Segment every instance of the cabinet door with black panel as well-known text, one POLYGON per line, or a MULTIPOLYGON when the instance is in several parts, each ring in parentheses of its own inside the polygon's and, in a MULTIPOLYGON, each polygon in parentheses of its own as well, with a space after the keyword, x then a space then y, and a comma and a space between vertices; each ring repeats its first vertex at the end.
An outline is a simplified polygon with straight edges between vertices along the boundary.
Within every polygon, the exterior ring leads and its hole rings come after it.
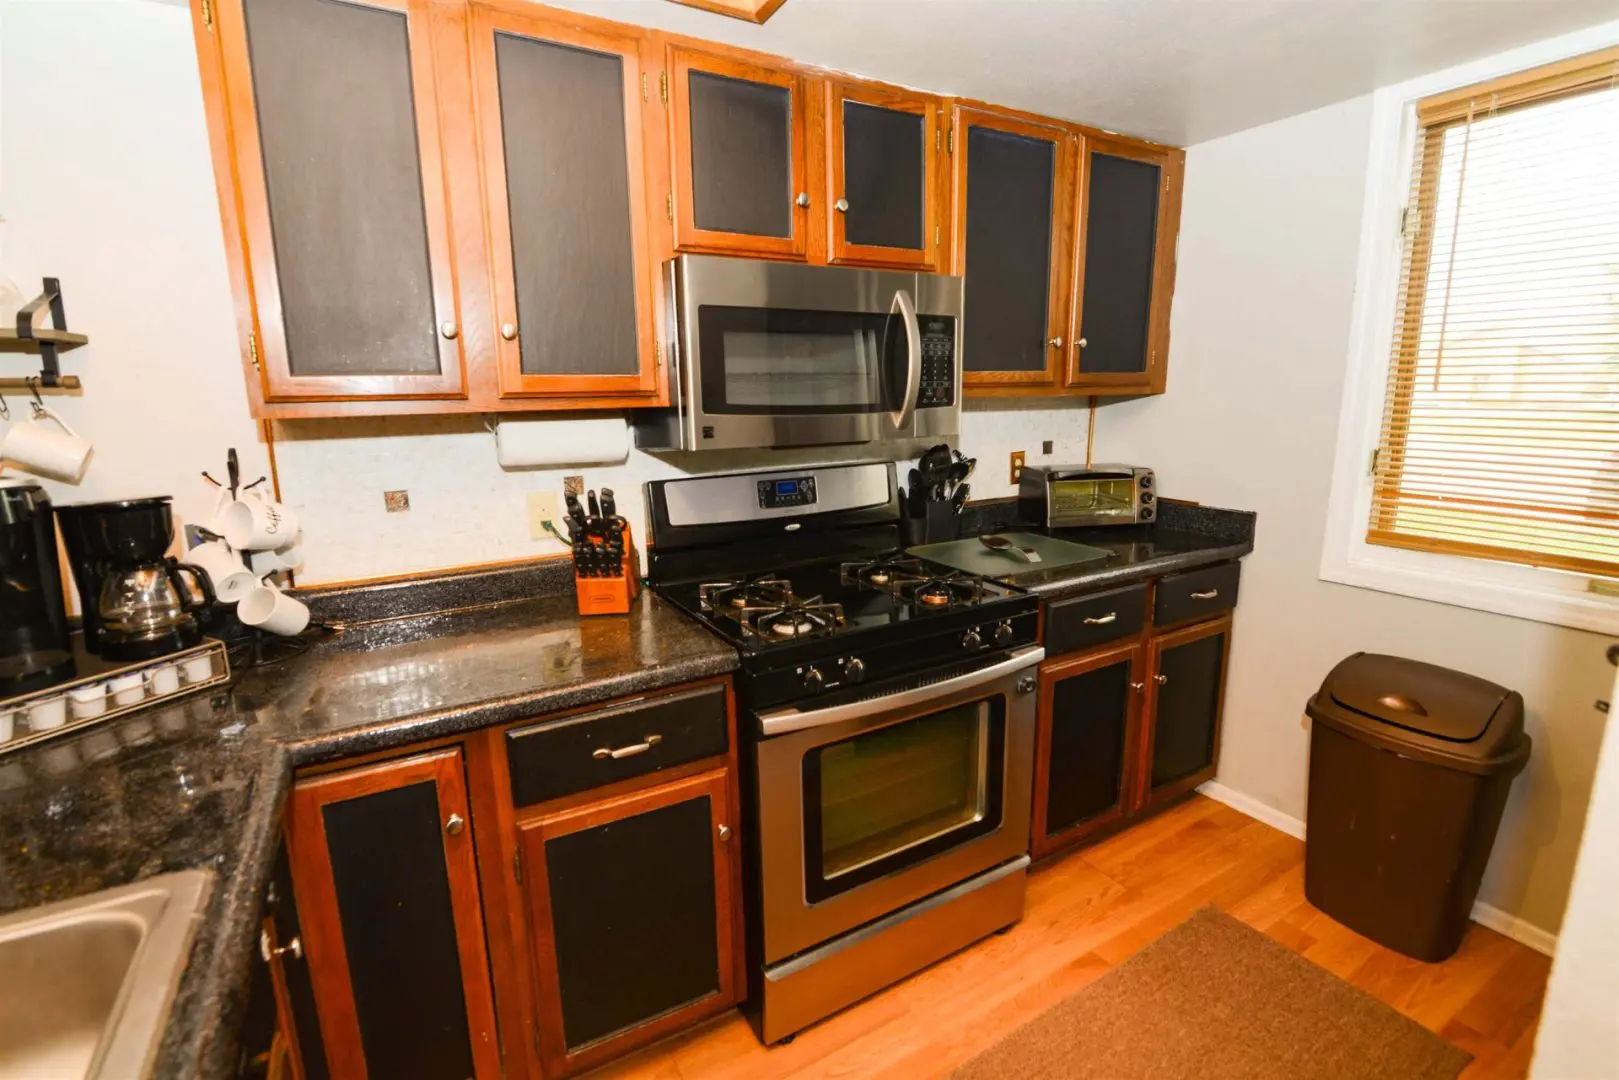
POLYGON ((375 398, 460 398, 466 390, 429 20, 429 0, 213 0, 207 29, 199 34, 211 110, 229 127, 228 139, 215 132, 220 192, 236 283, 239 319, 256 403, 375 398))
POLYGON ((283 844, 277 853, 265 899, 256 956, 252 960, 254 976, 249 1009, 241 1038, 244 1063, 262 1064, 262 1068, 244 1068, 238 1073, 243 1079, 282 1076, 295 1080, 329 1080, 329 1073, 297 909, 286 848, 283 844), (252 1033, 259 1028, 254 1000, 263 992, 267 1019, 274 1023, 270 1040, 255 1039, 252 1033))
POLYGON ((671 45, 668 60, 672 171, 672 214, 678 250, 804 260, 812 206, 819 194, 809 191, 805 82, 798 72, 728 55, 709 54, 671 45))
POLYGON ((1173 289, 1183 151, 1090 137, 1083 139, 1077 191, 1079 228, 1075 248, 1075 291, 1066 377, 1071 388, 1105 394, 1162 393, 1166 380, 1170 301, 1173 289))
POLYGON ((879 86, 833 79, 825 82, 829 179, 829 259, 832 263, 930 271, 938 268, 942 237, 941 216, 943 159, 942 101, 932 97, 879 86))
POLYGON ((1040 708, 1036 752, 1035 805, 1033 811, 1032 853, 1038 858, 1118 822, 1133 806, 1138 765, 1140 707, 1143 699, 1146 659, 1138 638, 1111 647, 1048 661, 1040 669, 1040 708))
POLYGON ((420 1080, 495 1080, 502 1074, 461 750, 453 747, 298 780, 289 801, 286 831, 304 954, 309 968, 329 1075, 346 1079, 410 1077, 420 1080))
POLYGON ((955 265, 965 279, 963 356, 964 384, 973 393, 1051 394, 1059 390, 1063 378, 1064 343, 1068 322, 1069 232, 1067 224, 1073 138, 1064 128, 967 108, 958 108, 954 127, 955 153, 953 200, 956 222, 955 265))
POLYGON ((1230 614, 1154 637, 1150 642, 1150 678, 1148 684, 1148 718, 1142 774, 1142 801, 1146 805, 1171 800, 1213 777, 1216 769, 1232 624, 1230 614))
POLYGON ((644 33, 578 18, 558 19, 475 2, 471 6, 472 61, 492 264, 500 395, 504 396, 630 397, 655 394, 658 375, 653 324, 653 272, 646 192, 642 108, 644 33))
POLYGON ((577 1072, 736 1002, 732 882, 736 855, 729 812, 729 771, 716 769, 665 784, 516 823, 539 989, 536 1020, 543 1069, 547 1077, 577 1072))

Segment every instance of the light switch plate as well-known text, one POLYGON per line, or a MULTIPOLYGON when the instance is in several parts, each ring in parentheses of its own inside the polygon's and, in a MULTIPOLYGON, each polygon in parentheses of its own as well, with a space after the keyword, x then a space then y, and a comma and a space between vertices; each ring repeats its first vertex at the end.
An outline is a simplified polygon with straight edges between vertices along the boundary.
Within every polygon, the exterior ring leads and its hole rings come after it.
POLYGON ((531 539, 556 539, 544 529, 543 522, 549 520, 560 532, 562 528, 557 495, 551 491, 528 492, 527 501, 529 524, 531 539))

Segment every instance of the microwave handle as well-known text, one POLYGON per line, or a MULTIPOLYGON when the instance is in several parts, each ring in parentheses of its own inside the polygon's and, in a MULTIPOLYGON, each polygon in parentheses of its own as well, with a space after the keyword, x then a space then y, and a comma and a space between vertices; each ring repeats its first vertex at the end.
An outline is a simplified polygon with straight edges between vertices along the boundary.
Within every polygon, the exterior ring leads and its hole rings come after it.
POLYGON ((900 429, 910 428, 920 395, 921 379, 921 334, 914 303, 909 293, 904 290, 896 290, 890 312, 899 314, 904 322, 907 341, 907 375, 902 407, 895 417, 895 426, 900 429))

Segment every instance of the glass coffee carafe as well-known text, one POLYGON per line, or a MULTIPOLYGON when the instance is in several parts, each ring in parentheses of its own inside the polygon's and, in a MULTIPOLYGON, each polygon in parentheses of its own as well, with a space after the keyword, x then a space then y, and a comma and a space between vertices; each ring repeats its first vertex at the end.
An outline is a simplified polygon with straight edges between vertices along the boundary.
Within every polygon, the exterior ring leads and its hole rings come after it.
POLYGON ((194 600, 184 578, 188 575, 195 584, 194 588, 206 598, 209 588, 205 578, 192 567, 180 564, 171 557, 155 563, 114 570, 103 583, 99 609, 103 629, 117 640, 130 643, 173 640, 177 647, 184 647, 196 633, 196 622, 191 612, 201 605, 194 600))

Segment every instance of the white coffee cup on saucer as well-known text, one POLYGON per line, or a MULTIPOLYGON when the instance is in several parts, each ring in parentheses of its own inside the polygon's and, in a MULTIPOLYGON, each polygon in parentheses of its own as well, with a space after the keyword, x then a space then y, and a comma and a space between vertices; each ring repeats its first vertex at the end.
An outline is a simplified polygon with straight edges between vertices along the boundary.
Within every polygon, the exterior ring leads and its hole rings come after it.
POLYGON ((223 540, 206 541, 192 548, 185 554, 184 562, 202 569, 208 576, 218 600, 223 603, 235 603, 259 583, 257 575, 245 565, 241 556, 232 550, 223 540))
POLYGON ((299 529, 296 513, 284 503, 277 502, 255 492, 246 492, 222 509, 216 518, 217 531, 237 552, 273 550, 288 546, 296 539, 299 529))
POLYGON ((76 484, 82 479, 93 450, 92 444, 80 437, 55 413, 36 402, 32 406, 32 415, 28 418, 14 422, 0 441, 0 458, 25 471, 76 484))
POLYGON ((255 587, 238 604, 237 617, 243 624, 284 636, 295 636, 306 628, 310 620, 310 610, 299 600, 268 584, 255 587))

